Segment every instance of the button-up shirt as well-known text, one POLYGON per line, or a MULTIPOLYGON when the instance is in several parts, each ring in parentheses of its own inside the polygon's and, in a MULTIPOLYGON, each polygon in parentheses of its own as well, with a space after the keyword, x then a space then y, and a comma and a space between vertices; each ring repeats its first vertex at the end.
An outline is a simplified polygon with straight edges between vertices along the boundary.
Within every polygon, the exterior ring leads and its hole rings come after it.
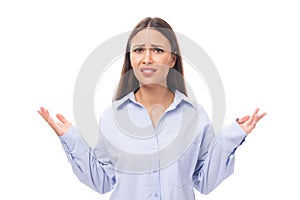
POLYGON ((246 139, 246 134, 236 122, 224 127, 220 133, 215 135, 209 119, 203 108, 197 103, 192 101, 176 89, 174 100, 161 116, 157 124, 153 126, 151 118, 146 108, 136 100, 133 92, 114 102, 102 114, 99 125, 100 134, 98 144, 93 148, 89 147, 81 138, 78 131, 74 126, 60 138, 64 149, 74 172, 80 181, 100 193, 105 193, 113 190, 110 200, 195 200, 194 188, 203 194, 208 194, 226 178, 233 173, 234 163, 234 154, 236 149, 246 139))

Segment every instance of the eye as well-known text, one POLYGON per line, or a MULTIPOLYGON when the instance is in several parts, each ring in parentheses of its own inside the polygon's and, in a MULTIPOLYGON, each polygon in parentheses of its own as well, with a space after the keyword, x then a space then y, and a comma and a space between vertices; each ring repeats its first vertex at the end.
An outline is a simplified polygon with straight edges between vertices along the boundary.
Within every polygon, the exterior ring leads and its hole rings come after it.
POLYGON ((143 53, 144 51, 144 49, 142 48, 137 48, 133 50, 133 52, 138 53, 143 53))
POLYGON ((153 52, 158 53, 163 53, 165 51, 163 49, 159 48, 153 48, 153 50, 152 48, 153 52))

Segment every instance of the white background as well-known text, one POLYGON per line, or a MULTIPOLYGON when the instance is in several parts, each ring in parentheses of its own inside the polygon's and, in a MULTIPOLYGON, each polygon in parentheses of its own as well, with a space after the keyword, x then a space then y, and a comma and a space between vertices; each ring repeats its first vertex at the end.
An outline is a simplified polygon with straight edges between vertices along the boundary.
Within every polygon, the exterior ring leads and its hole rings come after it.
MULTIPOLYGON (((115 35, 132 29, 138 21, 147 16, 163 18, 171 24, 174 30, 185 35, 199 44, 209 55, 217 67, 225 87, 227 111, 225 123, 229 123, 237 117, 252 113, 257 106, 269 113, 257 126, 237 152, 235 173, 207 196, 196 193, 197 199, 213 200, 226 199, 300 199, 298 182, 300 178, 298 116, 299 110, 299 75, 300 61, 299 57, 300 49, 300 7, 295 0, 270 1, 264 0, 243 1, 237 0, 221 1, 155 1, 82 1, 11 1, 0 2, 0 72, 1 102, 0 107, 1 129, 0 150, 0 182, 1 186, 0 199, 79 199, 104 200, 109 198, 109 194, 100 195, 79 182, 73 173, 57 137, 37 113, 40 106, 46 106, 53 115, 59 111, 72 121, 74 84, 82 64, 90 53, 103 42, 115 35)), ((204 97, 203 103, 210 114, 211 107, 204 97)), ((112 97, 104 93, 103 99, 112 97)))

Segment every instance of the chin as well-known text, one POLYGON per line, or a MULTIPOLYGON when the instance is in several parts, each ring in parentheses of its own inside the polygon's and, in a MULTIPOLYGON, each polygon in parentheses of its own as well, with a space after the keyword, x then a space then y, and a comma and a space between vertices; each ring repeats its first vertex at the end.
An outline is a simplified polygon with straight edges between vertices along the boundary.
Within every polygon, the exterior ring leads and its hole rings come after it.
POLYGON ((167 87, 167 84, 163 82, 155 81, 142 81, 141 83, 140 81, 140 86, 142 87, 145 86, 143 87, 152 86, 158 86, 167 87))

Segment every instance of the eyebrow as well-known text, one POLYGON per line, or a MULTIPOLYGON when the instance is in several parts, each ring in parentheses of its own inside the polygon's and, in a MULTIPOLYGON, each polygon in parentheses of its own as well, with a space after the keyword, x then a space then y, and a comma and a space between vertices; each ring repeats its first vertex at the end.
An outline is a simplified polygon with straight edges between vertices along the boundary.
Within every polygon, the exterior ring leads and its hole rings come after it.
MULTIPOLYGON (((156 47, 164 49, 167 48, 161 45, 151 44, 151 47, 156 47)), ((147 46, 144 44, 135 44, 137 45, 133 45, 132 48, 143 47, 147 46)))

